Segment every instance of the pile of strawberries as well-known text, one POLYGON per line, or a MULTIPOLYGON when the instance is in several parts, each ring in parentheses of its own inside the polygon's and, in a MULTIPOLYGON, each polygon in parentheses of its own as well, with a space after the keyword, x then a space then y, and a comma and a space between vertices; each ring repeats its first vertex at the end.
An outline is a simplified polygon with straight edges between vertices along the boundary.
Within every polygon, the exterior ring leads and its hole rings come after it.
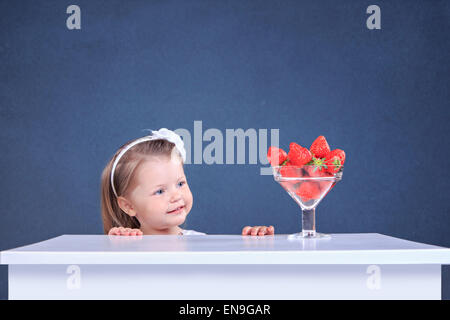
MULTIPOLYGON (((294 142, 290 143, 290 148, 288 153, 281 149, 273 146, 269 148, 267 156, 269 161, 272 166, 281 166, 279 172, 281 176, 286 178, 299 176, 298 170, 302 170, 301 177, 330 177, 342 170, 345 160, 345 152, 340 149, 331 150, 324 136, 319 136, 312 144, 310 148, 308 149, 294 142)), ((330 183, 326 181, 307 181, 296 185, 296 194, 300 196, 304 202, 313 199, 318 199, 322 193, 330 191, 330 183)), ((291 185, 282 187, 292 189, 291 185)))

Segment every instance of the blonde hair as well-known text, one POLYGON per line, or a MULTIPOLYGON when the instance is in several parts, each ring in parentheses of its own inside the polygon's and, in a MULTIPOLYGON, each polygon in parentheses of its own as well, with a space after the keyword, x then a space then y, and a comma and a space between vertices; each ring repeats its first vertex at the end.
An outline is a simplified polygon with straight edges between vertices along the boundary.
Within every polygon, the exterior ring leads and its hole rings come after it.
MULTIPOLYGON (((135 170, 143 161, 148 160, 149 156, 162 156, 171 157, 173 150, 176 150, 174 143, 163 139, 157 139, 146 141, 139 143, 132 147, 122 156, 117 165, 114 172, 114 186, 117 192, 117 196, 126 195, 134 174, 135 170)), ((101 211, 104 229, 104 233, 108 234, 109 230, 114 227, 140 228, 140 224, 136 217, 132 217, 125 213, 119 206, 111 184, 111 172, 114 161, 120 152, 131 143, 136 140, 132 140, 119 148, 103 170, 101 177, 101 211)), ((178 151, 177 155, 181 157, 178 151)))

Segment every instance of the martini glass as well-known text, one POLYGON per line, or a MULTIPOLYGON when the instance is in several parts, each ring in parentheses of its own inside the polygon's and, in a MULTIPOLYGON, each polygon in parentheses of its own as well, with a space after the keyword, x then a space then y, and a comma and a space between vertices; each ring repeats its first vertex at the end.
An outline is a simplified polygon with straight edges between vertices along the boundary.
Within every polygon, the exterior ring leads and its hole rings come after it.
POLYGON ((320 202, 333 187, 336 183, 342 179, 343 170, 343 166, 336 173, 327 173, 324 168, 318 167, 314 165, 306 165, 302 166, 272 166, 274 179, 280 184, 301 208, 302 212, 302 232, 289 235, 288 239, 323 238, 330 238, 330 235, 320 233, 316 232, 315 215, 315 209, 320 202))

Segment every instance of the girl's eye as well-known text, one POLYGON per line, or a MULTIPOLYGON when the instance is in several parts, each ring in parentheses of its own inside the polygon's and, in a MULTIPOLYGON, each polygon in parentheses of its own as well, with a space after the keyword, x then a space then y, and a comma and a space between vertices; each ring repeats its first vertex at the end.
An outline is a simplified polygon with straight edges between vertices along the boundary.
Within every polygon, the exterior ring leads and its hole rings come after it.
POLYGON ((154 193, 155 195, 159 195, 163 193, 164 191, 161 189, 159 190, 154 193))
POLYGON ((178 186, 181 187, 185 184, 185 181, 182 181, 178 183, 178 186))

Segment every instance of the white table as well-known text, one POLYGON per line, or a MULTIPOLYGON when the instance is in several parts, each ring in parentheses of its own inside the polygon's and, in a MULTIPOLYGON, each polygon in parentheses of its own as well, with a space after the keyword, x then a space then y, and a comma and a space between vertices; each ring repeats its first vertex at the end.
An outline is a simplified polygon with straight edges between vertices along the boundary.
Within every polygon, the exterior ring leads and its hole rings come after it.
POLYGON ((235 235, 157 236, 126 237, 99 235, 65 235, 27 246, 1 252, 0 263, 9 265, 9 299, 237 299, 441 299, 441 265, 450 263, 450 249, 408 241, 379 234, 332 234, 330 239, 289 240, 286 235, 256 237, 235 235))

